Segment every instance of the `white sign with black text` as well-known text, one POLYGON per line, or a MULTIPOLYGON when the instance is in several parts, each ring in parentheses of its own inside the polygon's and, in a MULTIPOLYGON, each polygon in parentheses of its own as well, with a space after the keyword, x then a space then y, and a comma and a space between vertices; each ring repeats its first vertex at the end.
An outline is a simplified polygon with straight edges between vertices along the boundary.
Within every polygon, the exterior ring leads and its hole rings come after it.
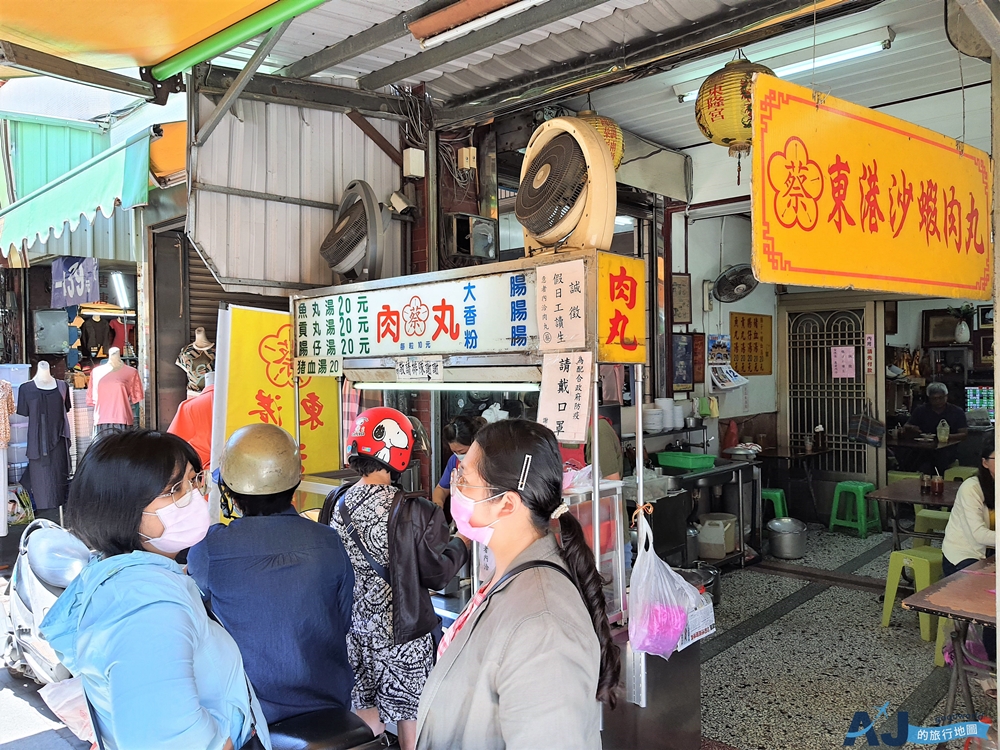
POLYGON ((571 443, 586 443, 590 401, 588 397, 592 376, 593 352, 574 352, 548 353, 543 356, 542 380, 537 420, 553 431, 560 442, 571 443))
POLYGON ((586 306, 585 265, 583 259, 569 262, 541 266, 537 269, 536 288, 536 314, 539 332, 539 349, 543 351, 563 351, 586 347, 586 306))
POLYGON ((443 381, 444 369, 443 358, 439 356, 427 358, 397 358, 395 361, 397 381, 418 382, 443 381))

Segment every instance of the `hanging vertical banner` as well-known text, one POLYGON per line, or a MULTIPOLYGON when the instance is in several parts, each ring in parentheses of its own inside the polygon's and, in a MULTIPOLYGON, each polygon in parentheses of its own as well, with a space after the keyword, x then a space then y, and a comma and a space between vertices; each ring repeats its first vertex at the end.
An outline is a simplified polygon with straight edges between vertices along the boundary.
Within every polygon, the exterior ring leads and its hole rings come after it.
POLYGON ((60 308, 100 301, 98 262, 97 258, 84 258, 60 257, 53 260, 52 269, 51 307, 60 308))
POLYGON ((865 359, 866 375, 875 375, 875 338, 874 334, 866 334, 865 339, 865 359))
POLYGON ((987 300, 992 292, 993 246, 990 229, 992 213, 992 162, 985 152, 905 121, 759 73, 753 82, 752 255, 754 274, 761 282, 859 289, 987 300))
POLYGON ((766 315, 730 312, 730 333, 732 349, 732 364, 735 370, 744 376, 765 375, 772 375, 772 316, 766 315))
POLYGON ((647 330, 646 287, 645 262, 640 258, 632 258, 610 253, 600 252, 598 258, 598 360, 603 363, 645 363, 647 330))
POLYGON ((324 472, 339 469, 341 456, 338 405, 338 380, 334 377, 305 377, 300 380, 299 404, 295 401, 294 374, 291 354, 292 324, 290 313, 232 306, 230 310, 229 334, 225 349, 218 354, 228 358, 226 393, 226 411, 225 440, 239 427, 260 423, 277 425, 294 436, 297 419, 300 426, 300 444, 304 473, 324 472))
POLYGON ((586 303, 585 264, 582 259, 570 262, 539 266, 536 271, 536 312, 539 334, 539 349, 543 351, 563 351, 586 347, 586 303))
POLYGON ((591 351, 578 352, 548 353, 543 356, 542 380, 537 421, 551 429, 561 443, 586 443, 590 401, 589 395, 592 378, 593 356, 591 351))

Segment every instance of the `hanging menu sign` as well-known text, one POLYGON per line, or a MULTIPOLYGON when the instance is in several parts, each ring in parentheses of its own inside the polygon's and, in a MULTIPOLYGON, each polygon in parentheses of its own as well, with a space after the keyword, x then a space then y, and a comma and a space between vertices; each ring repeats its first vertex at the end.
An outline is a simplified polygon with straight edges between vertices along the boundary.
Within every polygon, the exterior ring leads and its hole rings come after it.
POLYGON ((535 285, 533 274, 519 271, 397 288, 348 293, 298 300, 295 306, 295 372, 300 375, 340 375, 343 357, 383 357, 496 353, 528 350, 537 346, 538 330, 534 305, 535 285))
POLYGON ((765 375, 772 375, 772 316, 766 315, 730 312, 730 329, 732 356, 731 363, 735 370, 744 376, 765 375))
POLYGON ((592 374, 593 358, 592 352, 578 352, 546 353, 543 358, 542 381, 538 412, 538 421, 553 431, 560 442, 571 443, 582 443, 586 442, 590 400, 588 396, 592 374))
POLYGON ((539 349, 563 351, 586 347, 585 265, 583 259, 569 262, 542 266, 537 269, 536 312, 539 330, 539 349))

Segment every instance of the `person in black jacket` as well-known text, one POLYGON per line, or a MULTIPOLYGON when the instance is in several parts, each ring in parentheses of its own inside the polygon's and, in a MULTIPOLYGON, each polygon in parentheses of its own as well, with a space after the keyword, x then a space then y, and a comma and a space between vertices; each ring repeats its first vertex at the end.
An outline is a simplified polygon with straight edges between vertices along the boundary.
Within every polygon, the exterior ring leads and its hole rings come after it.
POLYGON ((442 510, 424 497, 408 497, 395 484, 409 463, 415 437, 408 417, 394 409, 379 407, 362 412, 355 421, 348 442, 348 463, 360 476, 360 481, 328 495, 319 520, 334 527, 340 534, 355 570, 354 599, 351 628, 347 636, 348 657, 356 675, 351 707, 378 735, 384 731, 386 721, 396 723, 402 750, 413 750, 419 698, 434 662, 434 643, 431 633, 439 624, 427 589, 443 589, 469 558, 466 541, 451 537, 442 510))

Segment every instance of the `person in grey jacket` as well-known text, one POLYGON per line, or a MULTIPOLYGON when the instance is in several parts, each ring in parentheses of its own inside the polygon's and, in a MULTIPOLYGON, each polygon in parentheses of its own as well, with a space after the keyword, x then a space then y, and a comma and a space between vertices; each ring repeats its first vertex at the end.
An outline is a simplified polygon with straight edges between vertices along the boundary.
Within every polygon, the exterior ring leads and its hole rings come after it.
POLYGON ((424 689, 418 708, 417 750, 518 750, 544 747, 548 750, 600 750, 601 703, 615 707, 621 655, 611 640, 601 579, 580 525, 562 499, 562 458, 554 434, 543 425, 523 420, 505 420, 483 427, 451 481, 452 513, 460 534, 490 547, 497 564, 492 580, 482 587, 443 638, 438 651, 438 661, 424 689), (550 529, 557 518, 561 544, 550 529))

